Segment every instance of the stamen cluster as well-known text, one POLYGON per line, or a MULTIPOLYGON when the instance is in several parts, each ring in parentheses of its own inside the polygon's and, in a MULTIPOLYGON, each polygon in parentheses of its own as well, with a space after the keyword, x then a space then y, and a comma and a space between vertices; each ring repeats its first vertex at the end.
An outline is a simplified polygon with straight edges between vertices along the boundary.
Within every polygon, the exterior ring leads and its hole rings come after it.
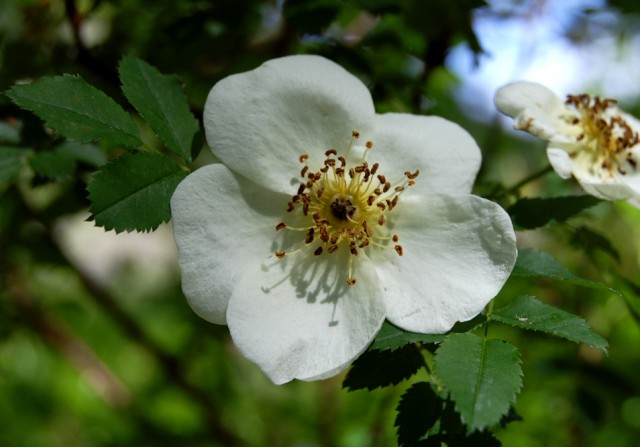
MULTIPOLYGON (((640 142, 638 134, 617 111, 616 100, 589 96, 585 94, 579 95, 569 95, 565 103, 575 108, 580 115, 572 118, 570 124, 581 127, 581 131, 576 138, 576 142, 584 142, 591 150, 591 158, 594 166, 598 166, 611 175, 616 171, 622 175, 627 175, 629 170, 634 171, 638 164, 635 156, 631 149, 640 142)), ((579 154, 575 152, 570 155, 574 157, 579 154)))
MULTIPOLYGON (((386 226, 387 216, 397 205, 400 195, 409 187, 415 184, 415 179, 419 174, 419 169, 414 172, 406 171, 402 179, 393 185, 384 175, 379 173, 379 163, 370 164, 365 160, 374 143, 367 140, 362 158, 356 166, 349 167, 346 159, 354 142, 360 138, 359 132, 353 130, 351 142, 344 155, 340 155, 336 149, 326 150, 322 168, 314 172, 307 163, 309 156, 305 153, 298 158, 303 166, 299 174, 302 180, 297 192, 287 206, 287 211, 300 210, 307 225, 299 227, 291 227, 283 221, 276 226, 276 230, 290 229, 304 232, 304 245, 292 251, 275 251, 276 257, 281 258, 288 254, 296 253, 311 247, 315 256, 335 253, 342 246, 347 247, 351 256, 357 256, 359 251, 371 246, 394 249, 398 255, 402 256, 403 250, 397 234, 391 234, 386 226)), ((352 277, 352 257, 350 257, 347 284, 352 285, 357 281, 352 277)))

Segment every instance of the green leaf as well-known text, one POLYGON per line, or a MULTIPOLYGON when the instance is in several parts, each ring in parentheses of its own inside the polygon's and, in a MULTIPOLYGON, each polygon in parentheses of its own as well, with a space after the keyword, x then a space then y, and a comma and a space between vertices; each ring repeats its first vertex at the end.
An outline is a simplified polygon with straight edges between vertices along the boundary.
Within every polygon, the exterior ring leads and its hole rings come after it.
POLYGON ((161 74, 156 68, 137 58, 124 56, 119 67, 123 90, 126 96, 157 135, 169 149, 181 157, 187 162, 191 161, 192 142, 200 127, 194 116, 190 111, 186 96, 177 77, 161 74))
POLYGON ((434 368, 438 377, 449 390, 451 397, 469 432, 496 424, 509 410, 522 386, 522 373, 519 354, 516 348, 508 342, 494 339, 486 339, 469 333, 449 335, 435 353, 434 368))
POLYGON ((433 391, 430 384, 425 382, 419 382, 414 384, 405 392, 400 401, 397 408, 397 415, 394 426, 398 427, 398 444, 401 446, 409 446, 413 445, 431 429, 439 417, 439 411, 442 405, 442 401, 433 391))
POLYGON ((56 150, 50 151, 37 152, 31 159, 30 164, 34 171, 39 175, 53 180, 65 178, 71 176, 76 166, 75 161, 70 154, 56 150))
POLYGON ((159 154, 143 152, 125 154, 102 168, 94 177, 88 186, 89 198, 92 203, 90 211, 97 225, 109 230, 113 229, 117 232, 128 231, 146 231, 155 230, 161 223, 170 220, 170 210, 169 201, 177 185, 187 174, 178 164, 159 154))
MULTIPOLYGON (((408 344, 418 343, 435 344, 442 342, 446 338, 446 334, 425 334, 409 332, 395 326, 386 320, 369 349, 384 350, 393 350, 398 349, 408 344)), ((481 314, 466 322, 458 323, 453 327, 449 333, 458 332, 466 332, 471 330, 482 324, 486 320, 485 316, 481 314)))
POLYGON ((607 341, 593 331, 585 320, 577 316, 542 302, 531 296, 520 296, 508 305, 493 312, 489 318, 515 327, 542 332, 564 338, 577 343, 583 343, 606 352, 608 345, 607 341))
POLYGON ((70 75, 65 75, 52 78, 44 78, 31 84, 15 85, 6 93, 17 105, 33 112, 59 133, 71 139, 86 142, 103 138, 117 145, 128 147, 136 147, 141 145, 136 126, 131 117, 112 99, 104 93, 87 83, 81 77, 70 75))
POLYGON ((519 249, 518 256, 512 274, 515 277, 543 277, 555 280, 558 280, 585 287, 608 290, 619 295, 620 294, 617 290, 613 289, 602 283, 584 279, 572 274, 561 264, 548 253, 532 249, 519 249))
POLYGON ((383 387, 396 384, 405 379, 409 378, 425 365, 424 360, 419 350, 414 345, 408 345, 403 348, 393 351, 386 351, 370 350, 361 355, 353 364, 346 377, 343 383, 343 387, 351 391, 365 388, 372 390, 379 387, 383 387))
POLYGON ((594 206, 601 202, 602 200, 590 195, 584 195, 580 196, 572 196, 552 198, 523 198, 507 209, 508 214, 512 217, 514 224, 520 228, 525 229, 532 229, 551 224, 565 221, 586 209, 594 206))
POLYGON ((620 256, 618 252, 609 240, 601 234, 584 226, 579 226, 571 235, 569 243, 575 247, 583 250, 590 255, 597 251, 601 251, 607 254, 617 261, 620 261, 620 256))
POLYGON ((4 190, 15 178, 25 163, 27 158, 32 154, 31 150, 18 147, 6 146, 0 146, 0 191, 4 190))

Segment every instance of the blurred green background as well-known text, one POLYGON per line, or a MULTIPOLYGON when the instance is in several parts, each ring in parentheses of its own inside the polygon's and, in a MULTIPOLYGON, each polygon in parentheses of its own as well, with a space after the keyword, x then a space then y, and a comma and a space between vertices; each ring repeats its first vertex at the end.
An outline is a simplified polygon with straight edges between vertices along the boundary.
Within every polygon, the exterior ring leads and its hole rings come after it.
MULTIPOLYGON (((394 409, 407 383, 374 392, 341 390, 341 377, 322 382, 274 385, 235 351, 226 328, 207 324, 190 311, 181 293, 170 225, 150 234, 109 234, 88 222, 86 184, 93 170, 119 150, 98 145, 92 158, 70 170, 23 169, 15 182, 0 189, 0 447, 160 446, 395 446, 394 409)), ((514 194, 498 194, 547 165, 543 142, 509 130, 510 123, 498 116, 491 102, 495 89, 511 80, 528 79, 546 84, 560 95, 585 92, 616 97, 628 111, 640 115, 640 4, 633 0, 499 0, 400 0, 216 0, 3 0, 0 4, 0 92, 14 84, 63 73, 77 73, 115 98, 122 100, 116 68, 122 54, 134 55, 183 80, 193 112, 199 117, 209 88, 224 76, 254 68, 267 59, 294 53, 319 53, 341 64, 368 84, 379 110, 441 115, 466 127, 477 140, 485 156, 476 193, 497 196, 506 207, 520 195, 548 197, 581 193, 577 187, 550 174, 514 194)), ((529 294, 582 316, 611 343, 608 354, 536 334, 519 332, 493 323, 489 335, 511 339, 523 353, 525 387, 514 407, 522 419, 496 431, 505 446, 579 446, 632 447, 640 445, 640 211, 625 203, 603 203, 565 224, 517 233, 520 246, 548 250, 575 274, 616 287, 623 295, 547 281, 510 281, 498 298, 497 306, 520 294, 529 294)), ((0 145, 19 145, 46 155, 56 141, 39 120, 0 97, 0 145)), ((208 161, 206 149, 197 163, 208 161)))

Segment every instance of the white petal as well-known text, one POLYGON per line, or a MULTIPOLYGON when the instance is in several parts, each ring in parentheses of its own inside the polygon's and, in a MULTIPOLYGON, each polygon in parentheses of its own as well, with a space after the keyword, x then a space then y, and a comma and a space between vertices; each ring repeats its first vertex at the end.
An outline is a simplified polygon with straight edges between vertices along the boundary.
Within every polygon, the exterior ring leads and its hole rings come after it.
POLYGON ((233 289, 246 268, 246 264, 266 257, 272 249, 271 244, 275 236, 275 227, 289 198, 267 190, 233 173, 220 164, 204 166, 188 176, 178 186, 171 200, 174 235, 179 251, 179 262, 182 274, 182 288, 193 310, 204 319, 217 324, 226 324, 226 308, 233 289))
POLYGON ((397 215, 394 232, 398 234, 404 251, 403 256, 397 256, 392 250, 388 250, 386 263, 376 258, 376 267, 386 293, 387 317, 393 324, 410 331, 425 333, 443 333, 450 329, 455 322, 469 320, 479 313, 501 288, 512 270, 517 254, 515 236, 510 219, 504 210, 494 203, 476 196, 468 195, 447 195, 436 194, 429 196, 413 196, 408 200, 401 200, 394 211, 397 215))
POLYGON ((364 84, 335 63, 317 56, 291 56, 269 61, 254 70, 224 78, 213 87, 206 102, 203 119, 208 143, 215 154, 229 168, 270 189, 291 194, 292 182, 301 168, 298 158, 303 153, 311 154, 310 165, 323 162, 325 151, 331 148, 345 149, 351 139, 352 130, 369 133, 369 128, 373 123, 374 109, 370 94, 364 84))
MULTIPOLYGON (((602 181, 582 179, 578 177, 577 179, 584 190, 589 194, 602 199, 612 201, 632 199, 639 196, 638 189, 635 190, 628 184, 620 182, 602 182, 602 181)), ((637 182, 634 186, 638 187, 637 182)))
POLYGON ((374 145, 368 159, 372 162, 379 162, 381 172, 393 180, 401 178, 403 172, 419 169, 421 173, 416 184, 416 190, 464 193, 470 192, 481 164, 481 153, 474 139, 459 125, 439 117, 390 113, 388 114, 376 115, 374 145))
POLYGON ((539 84, 528 82, 518 82, 508 85, 498 90, 495 96, 495 105, 503 113, 516 119, 514 127, 531 133, 543 139, 549 140, 562 134, 565 126, 559 118, 570 111, 559 97, 549 89, 539 84))
POLYGON ((262 268, 247 267, 247 272, 235 289, 228 308, 227 318, 233 341, 246 357, 258 364, 274 383, 281 384, 293 379, 314 380, 329 377, 340 372, 365 350, 384 321, 384 308, 380 286, 370 261, 364 256, 358 256, 354 274, 358 282, 352 286, 347 285, 348 269, 348 251, 340 249, 337 253, 315 256, 309 251, 303 254, 287 256, 280 260, 272 259, 270 265, 262 268))
POLYGON ((574 165, 573 161, 566 150, 560 148, 550 147, 547 150, 547 155, 550 163, 559 176, 566 179, 572 177, 574 169, 574 165))

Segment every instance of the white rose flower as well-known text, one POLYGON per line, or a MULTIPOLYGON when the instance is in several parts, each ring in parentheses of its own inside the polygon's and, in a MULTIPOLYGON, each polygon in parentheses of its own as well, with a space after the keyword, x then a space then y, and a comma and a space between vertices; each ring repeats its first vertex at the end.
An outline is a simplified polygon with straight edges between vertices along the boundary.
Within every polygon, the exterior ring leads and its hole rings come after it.
POLYGON ((615 100, 584 95, 569 95, 565 102, 544 86, 528 82, 517 82, 499 89, 495 97, 496 106, 503 113, 515 119, 514 127, 532 134, 548 142, 547 155, 554 170, 563 178, 574 177, 587 193, 606 200, 629 200, 636 203, 640 197, 640 178, 639 169, 640 141, 638 136, 640 121, 619 109, 615 100))
POLYGON ((515 235, 508 215, 495 203, 469 194, 480 164, 480 150, 464 129, 441 118, 396 114, 376 115, 369 91, 359 80, 331 61, 315 56, 292 56, 269 61, 255 70, 225 78, 212 88, 203 113, 208 145, 223 164, 207 165, 188 176, 178 187, 171 201, 184 292, 196 314, 215 324, 227 324, 236 346, 277 384, 295 379, 322 379, 339 373, 366 349, 386 319, 405 330, 424 333, 445 333, 457 322, 473 319, 498 292, 511 272, 516 256, 515 235))

